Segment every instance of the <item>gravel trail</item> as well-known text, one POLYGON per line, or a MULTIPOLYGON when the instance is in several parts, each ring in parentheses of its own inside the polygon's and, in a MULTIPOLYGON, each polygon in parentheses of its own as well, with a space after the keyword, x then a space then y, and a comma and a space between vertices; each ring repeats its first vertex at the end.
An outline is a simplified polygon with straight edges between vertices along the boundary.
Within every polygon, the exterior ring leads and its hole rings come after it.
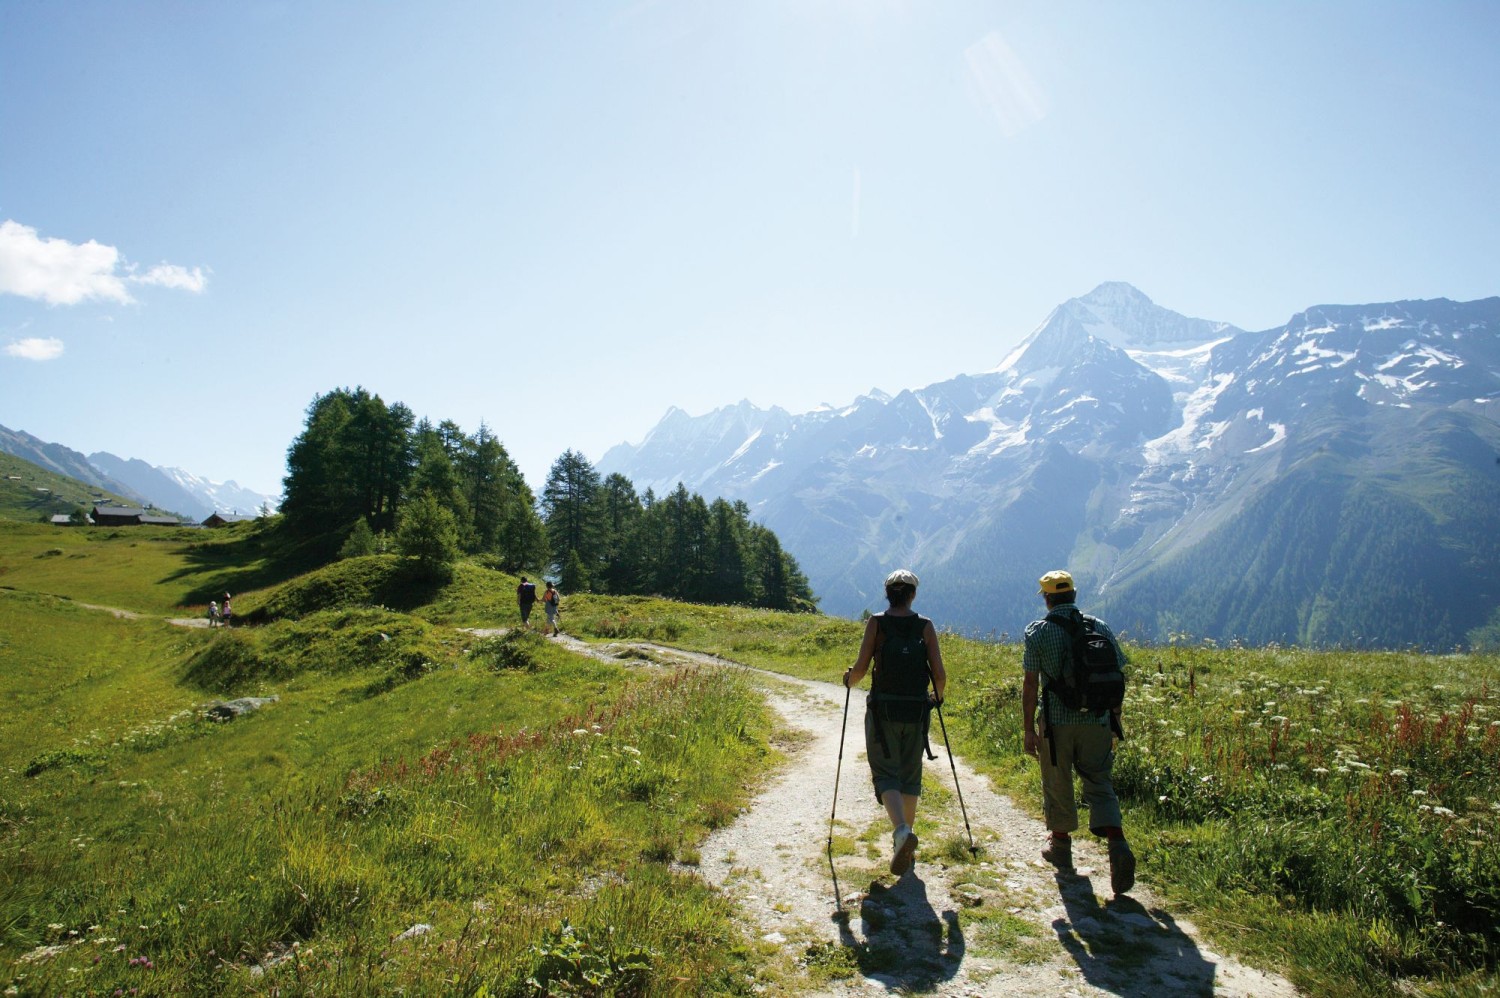
MULTIPOLYGON (((1209 995, 1277 998, 1298 993, 1286 980, 1214 951, 1190 923, 1171 914, 1144 883, 1121 899, 1111 896, 1107 858, 1089 835, 1075 838, 1076 875, 1061 875, 1038 858, 1047 833, 1040 821, 1024 813, 959 759, 950 760, 934 716, 932 739, 937 761, 927 761, 917 825, 921 846, 914 870, 898 880, 889 874, 890 828, 869 784, 863 732, 863 694, 856 689, 849 701, 830 867, 828 834, 846 693, 841 685, 804 681, 749 669, 788 730, 786 763, 735 822, 712 833, 701 848, 697 873, 737 900, 748 930, 766 954, 783 965, 786 989, 833 998, 898 992, 958 996, 1138 996, 1144 998, 1209 995), (966 810, 978 855, 970 855, 962 812, 966 810), (954 793, 955 769, 964 809, 954 793)), ((741 668, 718 658, 633 642, 627 648, 663 664, 682 662, 741 668)), ((563 637, 573 650, 614 659, 626 646, 594 647, 563 637)))

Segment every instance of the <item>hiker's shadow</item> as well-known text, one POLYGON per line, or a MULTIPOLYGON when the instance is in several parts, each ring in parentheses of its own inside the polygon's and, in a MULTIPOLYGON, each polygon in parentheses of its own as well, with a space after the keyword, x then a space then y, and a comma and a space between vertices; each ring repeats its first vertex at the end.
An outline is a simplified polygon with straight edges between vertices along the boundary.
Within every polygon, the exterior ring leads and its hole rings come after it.
POLYGON ((927 896, 927 886, 914 871, 902 876, 896 884, 888 888, 878 882, 872 884, 858 911, 858 935, 852 925, 854 914, 838 919, 841 944, 851 952, 863 977, 903 993, 930 991, 956 975, 967 949, 956 912, 950 910, 938 915, 927 896))
POLYGON ((1173 916, 1159 908, 1149 909, 1128 896, 1118 896, 1101 906, 1089 878, 1075 874, 1060 873, 1055 876, 1068 917, 1052 922, 1060 944, 1070 953, 1089 985, 1126 998, 1155 998, 1163 992, 1163 981, 1171 982, 1171 993, 1213 995, 1217 964, 1203 958, 1194 940, 1178 926, 1173 916))

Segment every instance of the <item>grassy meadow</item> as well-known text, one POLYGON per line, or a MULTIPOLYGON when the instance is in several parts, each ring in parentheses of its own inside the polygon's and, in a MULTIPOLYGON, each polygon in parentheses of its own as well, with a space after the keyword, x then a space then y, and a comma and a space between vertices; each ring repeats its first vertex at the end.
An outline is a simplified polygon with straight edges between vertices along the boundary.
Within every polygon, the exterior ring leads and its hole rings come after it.
MULTIPOLYGON (((772 725, 753 678, 739 670, 672 670, 595 662, 528 633, 482 638, 462 629, 513 625, 515 578, 466 562, 445 586, 415 580, 394 556, 353 559, 310 571, 257 523, 215 531, 68 529, 0 522, 0 883, 0 991, 37 995, 188 994, 746 994, 780 983, 723 898, 690 873, 703 835, 731 819, 775 761, 772 725), (243 627, 210 631, 170 625, 228 589, 243 627), (261 709, 223 724, 205 719, 204 705, 233 697, 265 698, 261 709), (84 604, 134 611, 132 620, 84 604)), ((1311 995, 1470 994, 1500 987, 1500 657, 1129 646, 1134 676, 1116 772, 1143 878, 1225 947, 1285 973, 1311 995)), ((798 676, 836 681, 859 641, 858 622, 654 600, 564 595, 563 628, 586 639, 659 641, 798 676)), ((1020 647, 945 638, 953 745, 1023 804, 1039 810, 1036 766, 1019 753, 1020 647)))

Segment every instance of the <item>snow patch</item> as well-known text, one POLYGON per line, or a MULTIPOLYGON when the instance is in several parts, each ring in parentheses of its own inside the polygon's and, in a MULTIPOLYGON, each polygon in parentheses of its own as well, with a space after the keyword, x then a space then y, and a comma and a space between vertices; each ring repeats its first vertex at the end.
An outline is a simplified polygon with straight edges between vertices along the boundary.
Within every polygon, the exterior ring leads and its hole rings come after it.
POLYGON ((1248 454, 1252 454, 1265 451, 1286 439, 1286 428, 1284 424, 1272 422, 1270 426, 1272 433, 1272 438, 1265 443, 1244 452, 1248 454))

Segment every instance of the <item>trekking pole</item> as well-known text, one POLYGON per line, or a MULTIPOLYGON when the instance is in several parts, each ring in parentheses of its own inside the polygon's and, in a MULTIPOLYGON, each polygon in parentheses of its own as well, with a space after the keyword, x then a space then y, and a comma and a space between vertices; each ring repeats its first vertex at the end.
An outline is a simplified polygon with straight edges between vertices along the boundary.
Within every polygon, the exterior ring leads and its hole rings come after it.
POLYGON ((839 895, 839 889, 832 851, 832 842, 842 759, 851 691, 845 676, 846 696, 841 727, 839 750, 836 765, 835 782, 827 842, 827 853, 835 891, 836 907, 842 912, 842 901, 839 895))
POLYGON ((935 708, 940 722, 940 729, 948 755, 963 819, 968 837, 971 855, 977 855, 977 849, 974 842, 956 771, 956 766, 948 739, 941 708, 941 698, 936 696, 936 682, 929 665, 929 675, 933 679, 935 708))

